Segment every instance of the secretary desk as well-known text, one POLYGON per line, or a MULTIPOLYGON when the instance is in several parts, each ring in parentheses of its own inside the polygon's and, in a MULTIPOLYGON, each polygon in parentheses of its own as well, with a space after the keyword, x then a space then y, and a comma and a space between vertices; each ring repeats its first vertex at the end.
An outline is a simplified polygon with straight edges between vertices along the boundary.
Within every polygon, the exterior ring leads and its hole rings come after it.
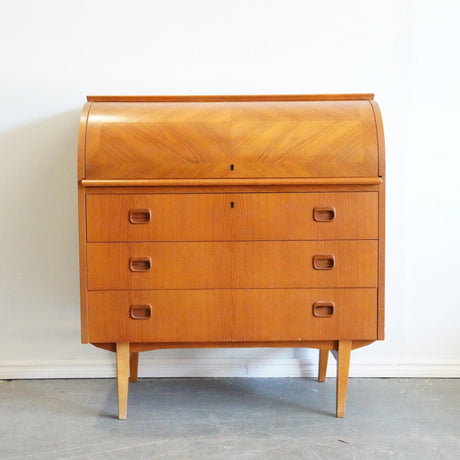
POLYGON ((351 350, 384 338, 384 141, 381 114, 372 94, 323 95, 203 96, 89 96, 82 112, 79 131, 78 172, 81 317, 82 342, 116 352, 119 419, 127 417, 128 381, 136 382, 139 352, 165 348, 296 347, 319 349, 319 381, 325 380, 329 350, 337 360, 337 417, 344 417, 351 350))

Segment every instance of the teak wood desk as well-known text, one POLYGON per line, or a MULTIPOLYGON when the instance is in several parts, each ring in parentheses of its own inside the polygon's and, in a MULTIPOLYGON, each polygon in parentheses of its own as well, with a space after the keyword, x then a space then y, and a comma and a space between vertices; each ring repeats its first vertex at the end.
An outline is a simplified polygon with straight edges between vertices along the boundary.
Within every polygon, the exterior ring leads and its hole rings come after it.
POLYGON ((337 417, 344 416, 351 350, 384 338, 384 144, 381 114, 372 94, 343 95, 127 97, 91 96, 83 109, 79 133, 78 165, 82 342, 116 352, 117 364, 119 419, 127 418, 128 380, 136 382, 139 351, 167 348, 242 347, 306 347, 319 349, 319 381, 325 380, 329 349, 337 359, 337 417))

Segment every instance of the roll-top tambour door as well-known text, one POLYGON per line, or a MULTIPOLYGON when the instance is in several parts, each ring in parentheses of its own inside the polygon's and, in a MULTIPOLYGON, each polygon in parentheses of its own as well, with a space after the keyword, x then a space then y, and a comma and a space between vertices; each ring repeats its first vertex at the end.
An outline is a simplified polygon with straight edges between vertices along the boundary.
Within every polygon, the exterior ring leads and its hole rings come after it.
POLYGON ((134 289, 198 289, 233 288, 301 288, 324 287, 377 287, 377 240, 364 240, 358 241, 347 240, 343 241, 275 241, 140 243, 87 243, 88 290, 134 289))
POLYGON ((328 101, 313 101, 203 102, 98 102, 91 105, 87 123, 85 153, 85 178, 90 179, 212 178, 305 177, 374 177, 378 175, 378 155, 375 117, 370 102, 366 100, 328 101))
POLYGON ((190 241, 281 240, 350 239, 378 239, 378 196, 377 192, 340 192, 336 193, 239 193, 217 194, 163 194, 87 195, 87 237, 90 242, 143 241, 190 241))

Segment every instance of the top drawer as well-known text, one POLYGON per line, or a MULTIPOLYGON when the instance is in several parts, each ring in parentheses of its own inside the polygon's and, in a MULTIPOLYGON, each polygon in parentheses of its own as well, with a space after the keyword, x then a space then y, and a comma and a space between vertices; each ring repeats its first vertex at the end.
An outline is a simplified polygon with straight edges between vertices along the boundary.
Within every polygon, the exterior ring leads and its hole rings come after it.
POLYGON ((86 195, 87 221, 87 240, 91 242, 144 241, 211 241, 280 240, 378 239, 378 192, 332 192, 328 193, 280 193, 148 194, 86 195))
POLYGON ((89 110, 84 149, 85 178, 90 179, 220 178, 361 177, 378 177, 378 155, 376 122, 371 104, 368 100, 320 101, 192 102, 93 102, 89 110))

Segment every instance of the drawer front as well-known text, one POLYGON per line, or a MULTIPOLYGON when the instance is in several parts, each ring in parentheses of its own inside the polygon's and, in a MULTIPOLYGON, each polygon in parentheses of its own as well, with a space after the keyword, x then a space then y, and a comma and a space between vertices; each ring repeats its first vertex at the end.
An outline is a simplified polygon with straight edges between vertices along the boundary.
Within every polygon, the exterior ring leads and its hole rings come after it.
POLYGON ((96 103, 90 108, 86 132, 85 169, 87 179, 212 178, 235 177, 369 177, 378 175, 377 137, 374 114, 369 101, 287 101, 283 102, 131 103, 96 103))
POLYGON ((377 240, 349 241, 269 241, 168 243, 88 243, 87 250, 88 290, 134 289, 201 289, 224 288, 302 288, 325 287, 377 287, 377 240))
POLYGON ((252 193, 204 194, 88 195, 86 199, 87 211, 87 239, 92 242, 142 241, 208 241, 267 240, 378 239, 378 192, 338 192, 333 193, 252 193))
POLYGON ((232 341, 288 341, 311 340, 376 340, 377 329, 376 289, 252 289, 245 290, 121 291, 94 291, 89 293, 89 341, 94 343, 123 341, 138 342, 209 342, 232 341))

